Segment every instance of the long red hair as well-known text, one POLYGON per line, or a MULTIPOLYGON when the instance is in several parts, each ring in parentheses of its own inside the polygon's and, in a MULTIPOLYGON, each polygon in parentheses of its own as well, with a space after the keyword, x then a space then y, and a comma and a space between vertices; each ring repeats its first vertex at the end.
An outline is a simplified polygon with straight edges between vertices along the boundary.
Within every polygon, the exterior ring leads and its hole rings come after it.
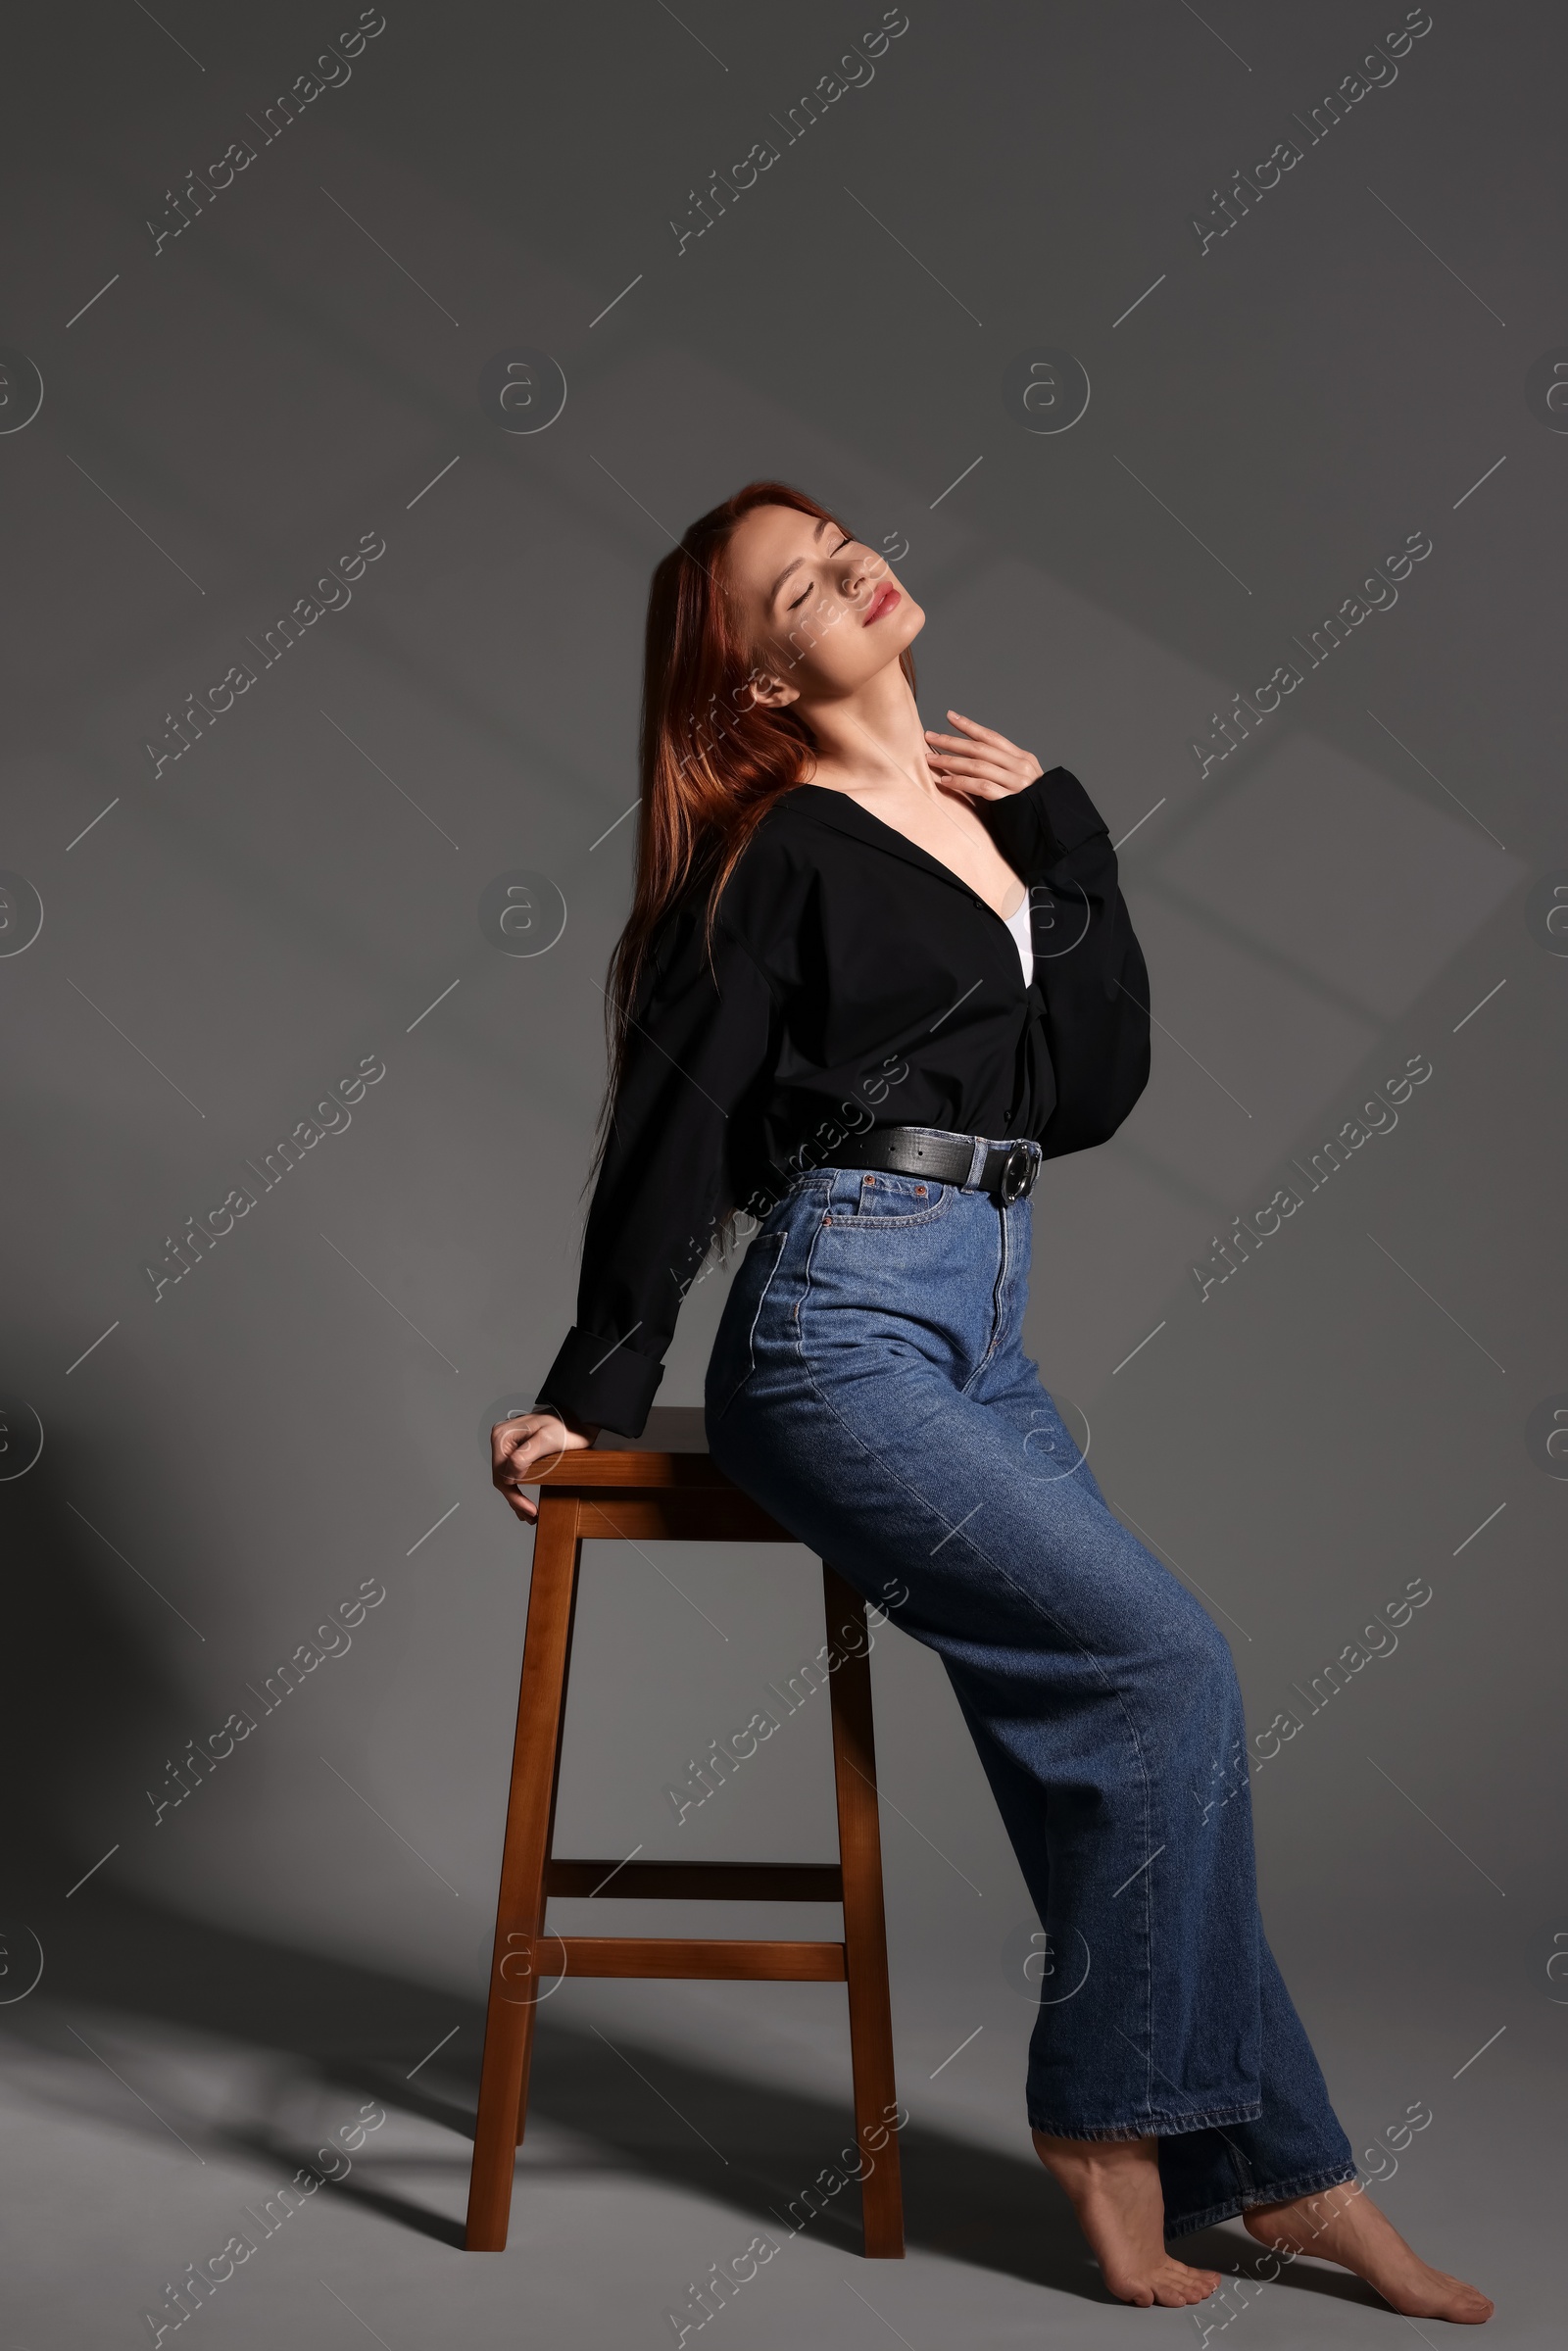
MULTIPOLYGON (((695 884, 708 880, 707 940, 723 888, 763 815, 787 791, 810 778, 818 749, 813 729, 796 706, 777 710, 754 706, 746 688, 756 666, 739 607, 718 576, 724 552, 740 518, 761 505, 787 507, 849 533, 840 518, 807 494, 776 480, 753 481, 693 522, 653 572, 647 609, 639 752, 640 797, 633 904, 610 963, 605 1003, 610 1072, 590 1180, 604 1153, 626 1052, 630 1014, 652 939, 664 915, 695 884)), ((912 657, 906 648, 900 661, 911 690, 916 686, 912 657)))

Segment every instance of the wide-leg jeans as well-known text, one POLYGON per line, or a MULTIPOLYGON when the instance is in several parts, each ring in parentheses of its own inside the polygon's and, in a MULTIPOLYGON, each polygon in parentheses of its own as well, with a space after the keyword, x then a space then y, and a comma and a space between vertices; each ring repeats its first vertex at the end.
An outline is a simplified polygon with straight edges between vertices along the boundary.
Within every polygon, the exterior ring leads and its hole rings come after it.
POLYGON ((1027 2121, 1045 2133, 1082 2139, 1157 2138, 1169 2234, 1352 2179, 1355 2167, 1311 2048, 1263 1936, 1257 1907, 1242 1694, 1226 1640, 1198 1601, 1115 1518, 1022 1345, 1033 1203, 912 1177, 827 1167, 800 1177, 761 1223, 731 1287, 707 1376, 706 1418, 712 1458, 773 1516, 942 1660, 999 1807, 1053 1957, 1029 2043, 1027 2121))

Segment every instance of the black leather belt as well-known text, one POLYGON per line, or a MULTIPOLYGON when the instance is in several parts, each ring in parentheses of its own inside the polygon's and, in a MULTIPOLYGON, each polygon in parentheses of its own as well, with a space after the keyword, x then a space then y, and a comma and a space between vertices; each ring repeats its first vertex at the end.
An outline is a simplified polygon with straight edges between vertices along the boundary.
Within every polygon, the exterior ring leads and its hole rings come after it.
MULTIPOLYGON (((975 1137, 910 1126, 875 1126, 848 1139, 818 1162, 825 1165, 924 1176, 940 1184, 968 1186, 975 1155, 975 1137)), ((972 1182, 1004 1205, 1030 1195, 1042 1161, 1039 1145, 1028 1141, 987 1142, 980 1169, 972 1182)))

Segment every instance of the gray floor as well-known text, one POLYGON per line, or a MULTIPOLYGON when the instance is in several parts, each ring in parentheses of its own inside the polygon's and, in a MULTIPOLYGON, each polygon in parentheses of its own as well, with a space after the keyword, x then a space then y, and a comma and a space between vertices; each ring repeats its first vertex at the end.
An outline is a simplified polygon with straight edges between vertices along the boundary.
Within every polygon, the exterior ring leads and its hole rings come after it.
MULTIPOLYGON (((24 1902, 47 1956, 43 1980, 0 2010, 6 2092, 0 2151, 12 2222, 6 2345, 31 2351, 154 2339, 144 2313, 172 2316, 165 2288, 245 2229, 257 2250, 187 2323, 210 2345, 385 2346, 670 2344, 691 2284, 767 2230, 781 2247, 701 2335, 742 2345, 1106 2343, 1242 2338, 1250 2346, 1407 2342, 1410 2327, 1335 2270, 1305 2261, 1246 2304, 1137 2314, 1108 2301, 1060 2200, 1032 2158, 1018 2101, 1028 2013, 976 1944, 894 1946, 909 2253, 902 2264, 861 2260, 851 2197, 791 2237, 775 2218, 844 2143, 849 2122, 843 1996, 834 1986, 564 1984, 542 2015, 530 2137, 519 2156, 510 2247, 502 2257, 460 2250, 481 2018, 473 1999, 190 1921, 103 1889, 91 1909, 24 1902), (317 2149, 383 2114, 342 2177, 260 2233, 268 2200, 317 2149)), ((1300 1918, 1274 1933, 1357 2146, 1419 2098, 1434 2112, 1379 2198, 1424 2251, 1484 2284, 1499 2302, 1488 2341, 1539 2345, 1562 2340, 1554 2213, 1561 2193, 1560 2108, 1544 2090, 1562 2014, 1498 1949, 1440 1947, 1417 1921, 1405 1947, 1367 1961, 1300 1918), (1512 1976, 1518 1995, 1497 2008, 1496 1984, 1512 1976)), ((1250 2243, 1234 2226, 1189 2243, 1226 2270, 1248 2263, 1250 2243)), ((8 1982, 26 1983, 28 1934, 8 1936, 8 1982)))

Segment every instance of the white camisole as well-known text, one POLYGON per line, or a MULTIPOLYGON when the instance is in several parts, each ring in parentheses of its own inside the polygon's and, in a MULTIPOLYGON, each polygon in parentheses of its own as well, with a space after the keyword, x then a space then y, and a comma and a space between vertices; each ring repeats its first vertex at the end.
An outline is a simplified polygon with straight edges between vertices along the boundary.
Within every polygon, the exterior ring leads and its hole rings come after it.
POLYGON ((1029 986, 1034 976, 1034 953, 1032 943, 1031 910, 1029 893, 1026 887, 1024 898, 1011 915, 1004 918, 1018 948, 1025 985, 1029 986))

